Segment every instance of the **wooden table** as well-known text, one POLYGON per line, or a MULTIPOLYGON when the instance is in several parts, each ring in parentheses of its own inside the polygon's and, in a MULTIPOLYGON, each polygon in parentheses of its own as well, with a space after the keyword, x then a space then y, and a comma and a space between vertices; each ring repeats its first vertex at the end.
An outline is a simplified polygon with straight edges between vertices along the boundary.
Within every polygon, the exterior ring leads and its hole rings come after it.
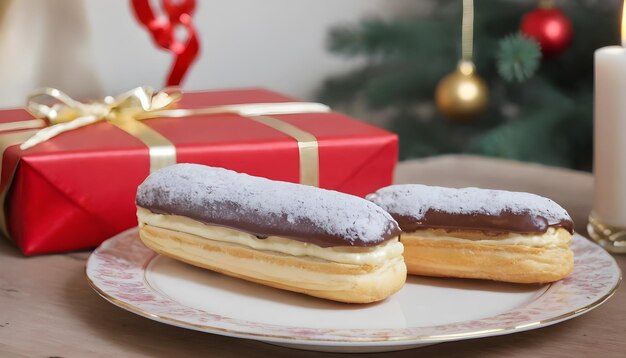
MULTIPOLYGON (((294 350, 248 340, 230 338, 182 329, 155 322, 129 313, 106 302, 90 289, 84 276, 84 267, 88 252, 25 258, 12 246, 4 240, 0 240, 0 356, 49 357, 119 356, 181 357, 185 356, 282 357, 346 356, 294 350)), ((376 355, 384 357, 406 357, 438 355, 471 357, 496 356, 518 357, 539 356, 579 356, 626 357, 626 285, 622 285, 613 298, 598 308, 580 317, 549 327, 511 335, 441 344, 412 350, 376 355)), ((464 156, 447 156, 401 163, 397 171, 397 183, 413 182, 451 186, 478 186, 535 192, 552 198, 563 205, 572 215, 580 233, 584 233, 591 202, 592 178, 590 174, 520 163, 464 156)), ((626 267, 626 255, 615 256, 621 268, 626 267)))

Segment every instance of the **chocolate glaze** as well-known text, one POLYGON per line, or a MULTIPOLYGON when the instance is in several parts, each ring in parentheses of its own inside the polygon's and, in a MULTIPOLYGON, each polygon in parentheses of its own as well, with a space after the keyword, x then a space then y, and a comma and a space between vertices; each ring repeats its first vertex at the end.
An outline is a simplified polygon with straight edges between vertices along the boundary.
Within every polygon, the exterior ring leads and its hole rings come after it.
MULTIPOLYGON (((222 220, 218 217, 210 217, 203 215, 199 215, 195 212, 179 207, 171 207, 165 208, 154 206, 143 207, 156 214, 184 216, 208 225, 220 226, 245 232, 254 236, 261 240, 268 238, 270 236, 278 236, 295 240, 301 242, 309 243, 324 247, 352 246, 361 247, 367 247, 374 246, 393 238, 398 237, 401 231, 398 227, 383 237, 377 242, 369 242, 361 241, 349 242, 343 237, 329 234, 317 228, 315 224, 309 221, 302 220, 296 226, 288 225, 286 219, 281 217, 264 217, 252 214, 247 215, 245 220, 229 221, 231 220, 222 220)), ((231 206, 230 202, 225 204, 217 205, 221 208, 231 206)), ((232 205, 233 210, 238 210, 232 205)))
POLYGON ((137 205, 158 214, 183 216, 206 224, 222 226, 246 232, 261 239, 271 236, 280 236, 325 247, 348 246, 367 247, 374 246, 398 236, 400 232, 398 225, 388 213, 372 203, 352 195, 295 184, 268 180, 222 169, 188 164, 181 164, 166 168, 151 174, 138 189, 136 201, 137 205))
POLYGON ((481 231, 489 235, 496 235, 506 233, 533 234, 545 233, 549 227, 563 228, 573 234, 574 225, 568 213, 552 200, 529 193, 473 188, 463 188, 459 189, 412 184, 386 186, 367 197, 392 215, 405 233, 423 229, 442 229, 448 231, 468 230, 481 231))
POLYGON ((544 217, 536 215, 526 214, 519 214, 508 212, 503 212, 497 216, 474 213, 475 214, 453 214, 437 211, 428 210, 420 221, 414 217, 390 213, 398 223, 404 232, 411 232, 423 229, 443 229, 447 231, 470 230, 481 231, 488 235, 495 235, 508 233, 531 234, 545 233, 549 227, 558 227, 566 229, 572 234, 574 230, 573 221, 564 219, 557 222, 551 222, 544 217))

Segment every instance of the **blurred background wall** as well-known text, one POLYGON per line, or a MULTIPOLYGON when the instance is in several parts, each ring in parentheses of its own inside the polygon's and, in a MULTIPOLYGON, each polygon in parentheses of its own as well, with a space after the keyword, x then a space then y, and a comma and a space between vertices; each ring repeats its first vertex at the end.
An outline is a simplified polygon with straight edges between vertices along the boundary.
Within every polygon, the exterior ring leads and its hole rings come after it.
MULTIPOLYGON (((127 0, 0 0, 0 106, 17 106, 22 104, 27 93, 37 86, 54 86, 64 89, 72 95, 85 97, 120 92, 142 84, 161 88, 170 65, 171 56, 155 47, 146 31, 137 24, 127 0)), ((194 18, 201 40, 201 56, 192 68, 184 85, 185 89, 196 89, 259 86, 266 87, 300 98, 312 99, 315 90, 328 75, 345 71, 358 64, 327 53, 325 46, 328 29, 337 23, 354 22, 365 16, 391 17, 408 12, 427 11, 431 3, 407 0, 267 0, 260 1, 240 0, 217 1, 199 0, 194 18)))

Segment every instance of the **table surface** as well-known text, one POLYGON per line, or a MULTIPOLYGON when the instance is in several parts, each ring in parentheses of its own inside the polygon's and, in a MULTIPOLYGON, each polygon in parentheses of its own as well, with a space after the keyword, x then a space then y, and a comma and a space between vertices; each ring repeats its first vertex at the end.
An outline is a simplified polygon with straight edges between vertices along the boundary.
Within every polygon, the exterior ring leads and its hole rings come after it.
MULTIPOLYGON (((89 287, 84 275, 85 262, 88 252, 25 258, 7 240, 0 240, 0 356, 36 357, 131 356, 167 357, 172 356, 261 356, 288 357, 341 356, 333 354, 292 350, 250 340, 237 339, 182 329, 155 322, 129 313, 106 302, 89 287)), ((612 299, 589 313, 554 326, 508 335, 440 344, 411 350, 377 354, 382 357, 412 357, 416 355, 502 356, 513 357, 542 356, 626 356, 626 285, 622 285, 612 299)), ((529 164, 467 156, 444 156, 400 163, 396 173, 396 182, 433 184, 447 186, 475 186, 532 192, 553 198, 568 210, 577 224, 577 231, 584 234, 591 201, 593 180, 590 174, 529 164)), ((620 268, 626 267, 626 255, 615 255, 620 268)))

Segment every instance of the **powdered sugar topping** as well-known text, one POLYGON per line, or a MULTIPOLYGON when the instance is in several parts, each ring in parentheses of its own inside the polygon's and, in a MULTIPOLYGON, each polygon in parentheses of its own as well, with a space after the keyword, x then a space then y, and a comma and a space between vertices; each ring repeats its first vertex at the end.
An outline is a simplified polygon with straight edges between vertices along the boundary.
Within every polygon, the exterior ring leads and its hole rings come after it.
POLYGON ((235 227, 261 235, 281 235, 291 237, 314 236, 323 237, 329 246, 339 246, 331 243, 341 239, 342 245, 371 246, 397 235, 399 229, 391 216, 375 204, 358 197, 338 192, 297 184, 275 181, 247 175, 224 169, 191 164, 178 164, 158 171, 150 175, 137 190, 137 205, 150 209, 171 214, 187 216, 209 223, 213 223, 235 227))
POLYGON ((404 185, 395 185, 380 189, 375 194, 370 194, 367 198, 392 214, 412 217, 418 220, 422 220, 428 211, 437 211, 456 215, 477 214, 496 216, 506 212, 518 215, 531 215, 545 217, 549 223, 556 223, 566 220, 572 221, 566 210, 550 199, 529 193, 473 188, 463 188, 459 189, 413 184, 404 185))

